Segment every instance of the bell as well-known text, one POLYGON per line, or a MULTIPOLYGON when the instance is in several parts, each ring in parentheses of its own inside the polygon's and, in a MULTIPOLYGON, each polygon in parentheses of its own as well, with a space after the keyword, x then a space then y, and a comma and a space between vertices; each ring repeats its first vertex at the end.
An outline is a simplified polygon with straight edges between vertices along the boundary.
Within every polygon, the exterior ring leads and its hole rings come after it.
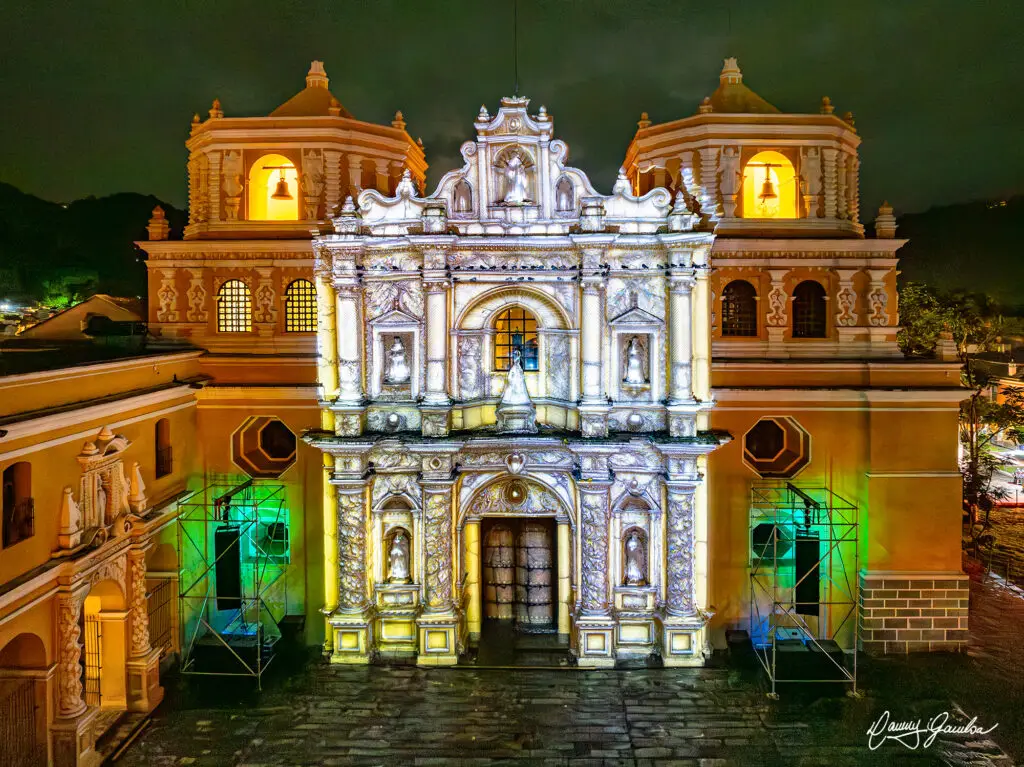
POLYGON ((777 194, 771 181, 770 172, 770 166, 766 164, 765 169, 766 174, 761 193, 759 197, 762 203, 777 197, 777 194))
POLYGON ((277 183, 275 191, 271 196, 272 199, 279 200, 292 200, 293 198, 292 194, 290 193, 288 183, 282 171, 282 173, 277 183))

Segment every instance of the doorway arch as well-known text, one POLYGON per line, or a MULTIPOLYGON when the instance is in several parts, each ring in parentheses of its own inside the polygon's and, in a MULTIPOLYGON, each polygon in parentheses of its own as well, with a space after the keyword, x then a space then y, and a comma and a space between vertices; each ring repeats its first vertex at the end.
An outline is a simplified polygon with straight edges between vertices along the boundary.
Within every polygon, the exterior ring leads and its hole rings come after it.
POLYGON ((24 765, 28 767, 42 766, 48 763, 47 729, 52 713, 50 709, 49 679, 52 675, 49 670, 46 648, 42 639, 34 633, 23 632, 12 638, 0 651, 0 737, 6 764, 24 765))
POLYGON ((115 580, 107 579, 93 585, 84 599, 82 614, 84 649, 83 658, 84 692, 86 704, 100 708, 124 710, 128 705, 126 672, 127 652, 127 611, 125 595, 120 585, 115 580))

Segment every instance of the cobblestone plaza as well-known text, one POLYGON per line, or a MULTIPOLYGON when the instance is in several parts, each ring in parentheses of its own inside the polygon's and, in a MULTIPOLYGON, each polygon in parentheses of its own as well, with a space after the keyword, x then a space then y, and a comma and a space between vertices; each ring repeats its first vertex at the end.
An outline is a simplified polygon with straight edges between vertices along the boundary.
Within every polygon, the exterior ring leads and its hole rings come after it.
POLYGON ((1020 640, 998 630, 999 620, 1024 618, 1024 601, 999 588, 973 583, 972 626, 978 626, 968 656, 938 655, 864 661, 861 671, 863 697, 816 697, 805 689, 784 691, 778 703, 767 699, 762 674, 728 664, 702 669, 652 669, 596 672, 571 669, 515 669, 379 667, 344 668, 313 663, 292 674, 281 672, 265 693, 230 695, 220 679, 168 690, 169 697, 148 728, 117 763, 124 765, 333 765, 466 764, 635 765, 658 764, 729 765, 1014 764, 1007 753, 1019 752, 1022 714, 1019 669, 1020 640), (938 738, 930 747, 911 750, 891 741, 869 751, 867 729, 887 709, 895 720, 928 719, 946 710, 962 723, 976 716, 981 727, 999 724, 992 738, 938 738))

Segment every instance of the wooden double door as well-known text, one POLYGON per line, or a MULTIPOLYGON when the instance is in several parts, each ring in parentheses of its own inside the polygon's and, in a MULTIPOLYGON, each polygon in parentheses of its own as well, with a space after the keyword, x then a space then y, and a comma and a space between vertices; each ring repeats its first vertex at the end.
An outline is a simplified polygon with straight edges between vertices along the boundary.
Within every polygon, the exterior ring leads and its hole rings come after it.
POLYGON ((557 553, 554 519, 514 518, 486 519, 482 526, 482 552, 483 616, 485 620, 511 621, 519 631, 540 632, 556 630, 556 614, 555 599, 557 580, 557 553))

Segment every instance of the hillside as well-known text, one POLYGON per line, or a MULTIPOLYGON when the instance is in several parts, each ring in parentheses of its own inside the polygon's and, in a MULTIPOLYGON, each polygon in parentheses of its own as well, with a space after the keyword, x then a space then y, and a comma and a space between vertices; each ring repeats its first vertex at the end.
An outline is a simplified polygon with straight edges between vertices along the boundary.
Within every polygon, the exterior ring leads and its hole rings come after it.
POLYGON ((173 235, 180 237, 186 214, 152 196, 129 193, 122 193, 100 198, 91 197, 65 204, 49 202, 23 192, 8 184, 0 183, 0 298, 44 299, 48 282, 51 293, 56 284, 87 285, 91 290, 125 296, 144 296, 146 288, 145 266, 132 241, 146 238, 146 226, 155 205, 161 204, 167 212, 173 235))
POLYGON ((932 208, 925 212, 898 217, 897 236, 911 240, 898 254, 900 258, 901 281, 925 282, 942 290, 961 289, 989 294, 1010 310, 1024 311, 1024 257, 1021 253, 1021 244, 1024 233, 1024 196, 1015 196, 1002 201, 969 203, 932 208))

